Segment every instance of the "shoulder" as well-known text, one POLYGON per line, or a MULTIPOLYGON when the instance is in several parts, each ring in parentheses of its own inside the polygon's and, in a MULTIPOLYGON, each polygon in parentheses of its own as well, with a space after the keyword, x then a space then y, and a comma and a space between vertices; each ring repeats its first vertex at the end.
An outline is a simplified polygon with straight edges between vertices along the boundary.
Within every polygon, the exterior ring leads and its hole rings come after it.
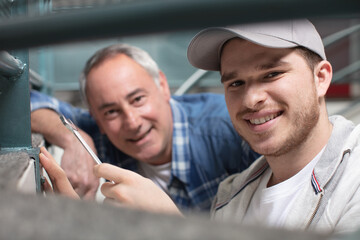
POLYGON ((264 157, 260 157, 247 169, 240 173, 235 174, 231 175, 224 180, 220 183, 216 197, 216 201, 214 203, 214 207, 215 209, 223 206, 230 202, 234 197, 250 184, 260 177, 269 167, 264 157))
POLYGON ((198 94, 188 94, 180 96, 174 96, 173 98, 180 106, 185 113, 189 125, 192 130, 199 131, 198 133, 203 134, 210 135, 219 133, 225 135, 232 134, 236 131, 234 131, 226 105, 224 96, 220 94, 208 93, 202 93, 198 94))
POLYGON ((195 94, 187 94, 179 96, 173 96, 172 98, 180 104, 184 109, 187 112, 191 115, 195 115, 198 112, 206 112, 210 115, 219 115, 223 114, 228 115, 225 100, 224 95, 220 94, 210 93, 199 93, 195 94))
POLYGON ((329 118, 333 125, 333 129, 332 138, 334 143, 337 144, 341 144, 341 153, 342 153, 346 150, 350 150, 350 156, 358 156, 358 154, 360 147, 360 123, 359 125, 355 125, 352 121, 348 120, 344 117, 335 115, 329 118))

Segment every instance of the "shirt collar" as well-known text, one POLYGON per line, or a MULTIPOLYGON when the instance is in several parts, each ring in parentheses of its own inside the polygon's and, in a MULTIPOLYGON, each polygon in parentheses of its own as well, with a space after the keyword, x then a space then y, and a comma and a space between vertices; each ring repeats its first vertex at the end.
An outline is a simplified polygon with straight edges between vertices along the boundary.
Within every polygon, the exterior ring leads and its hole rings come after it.
POLYGON ((170 103, 172 109, 173 125, 173 133, 172 156, 172 175, 176 177, 180 180, 185 183, 189 183, 190 167, 190 160, 189 137, 189 127, 188 118, 186 113, 182 106, 175 100, 171 98, 170 103))

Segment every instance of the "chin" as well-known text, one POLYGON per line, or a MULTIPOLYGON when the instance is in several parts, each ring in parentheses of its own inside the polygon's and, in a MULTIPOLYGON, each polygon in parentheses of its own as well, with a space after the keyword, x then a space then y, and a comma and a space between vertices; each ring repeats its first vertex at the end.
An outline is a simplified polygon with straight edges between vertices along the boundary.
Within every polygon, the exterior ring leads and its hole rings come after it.
POLYGON ((251 148, 256 152, 262 155, 271 156, 276 155, 278 151, 279 153, 279 148, 276 146, 267 144, 263 144, 259 145, 260 144, 251 145, 250 143, 251 148))
POLYGON ((158 155, 160 155, 153 152, 144 152, 142 153, 137 153, 135 157, 134 158, 140 161, 151 164, 155 164, 157 163, 158 155))

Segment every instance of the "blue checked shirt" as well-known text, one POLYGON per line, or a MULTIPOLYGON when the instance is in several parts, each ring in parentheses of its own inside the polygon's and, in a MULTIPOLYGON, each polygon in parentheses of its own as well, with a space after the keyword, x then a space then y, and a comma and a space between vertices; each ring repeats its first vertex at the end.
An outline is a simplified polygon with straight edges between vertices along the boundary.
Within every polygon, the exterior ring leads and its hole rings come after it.
MULTIPOLYGON (((191 94, 179 96, 173 96, 170 102, 173 116, 173 141, 171 175, 168 185, 168 191, 170 196, 180 209, 184 211, 191 210, 196 210, 200 211, 209 210, 219 184, 224 178, 234 173, 240 172, 249 166, 259 155, 253 152, 245 141, 241 139, 233 128, 226 106, 223 95, 207 93, 191 94)), ((101 134, 94 120, 87 110, 76 108, 66 103, 35 91, 31 91, 31 111, 41 108, 49 108, 70 118, 77 126, 86 132, 93 138, 99 157, 102 161, 135 171, 138 171, 137 161, 123 153, 112 144, 105 135, 101 134)))

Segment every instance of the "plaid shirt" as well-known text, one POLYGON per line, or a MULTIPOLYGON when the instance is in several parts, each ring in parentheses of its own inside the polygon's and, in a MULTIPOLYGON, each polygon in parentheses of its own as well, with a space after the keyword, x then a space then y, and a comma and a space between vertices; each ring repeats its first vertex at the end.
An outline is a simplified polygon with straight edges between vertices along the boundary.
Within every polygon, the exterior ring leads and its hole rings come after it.
MULTIPOLYGON (((168 184, 168 191, 170 196, 182 211, 191 210, 197 210, 201 211, 210 209, 211 203, 216 193, 220 182, 229 175, 243 170, 249 166, 259 155, 251 150, 245 141, 240 138, 233 128, 228 114, 223 95, 209 93, 191 94, 180 96, 173 96, 170 102, 173 116, 173 140, 171 174, 170 180, 168 184)), ((41 108, 49 108, 70 118, 77 126, 89 134, 93 138, 100 160, 131 170, 138 171, 137 161, 123 153, 113 145, 105 135, 101 134, 94 120, 87 110, 76 108, 68 104, 35 91, 31 91, 31 111, 41 108)))

